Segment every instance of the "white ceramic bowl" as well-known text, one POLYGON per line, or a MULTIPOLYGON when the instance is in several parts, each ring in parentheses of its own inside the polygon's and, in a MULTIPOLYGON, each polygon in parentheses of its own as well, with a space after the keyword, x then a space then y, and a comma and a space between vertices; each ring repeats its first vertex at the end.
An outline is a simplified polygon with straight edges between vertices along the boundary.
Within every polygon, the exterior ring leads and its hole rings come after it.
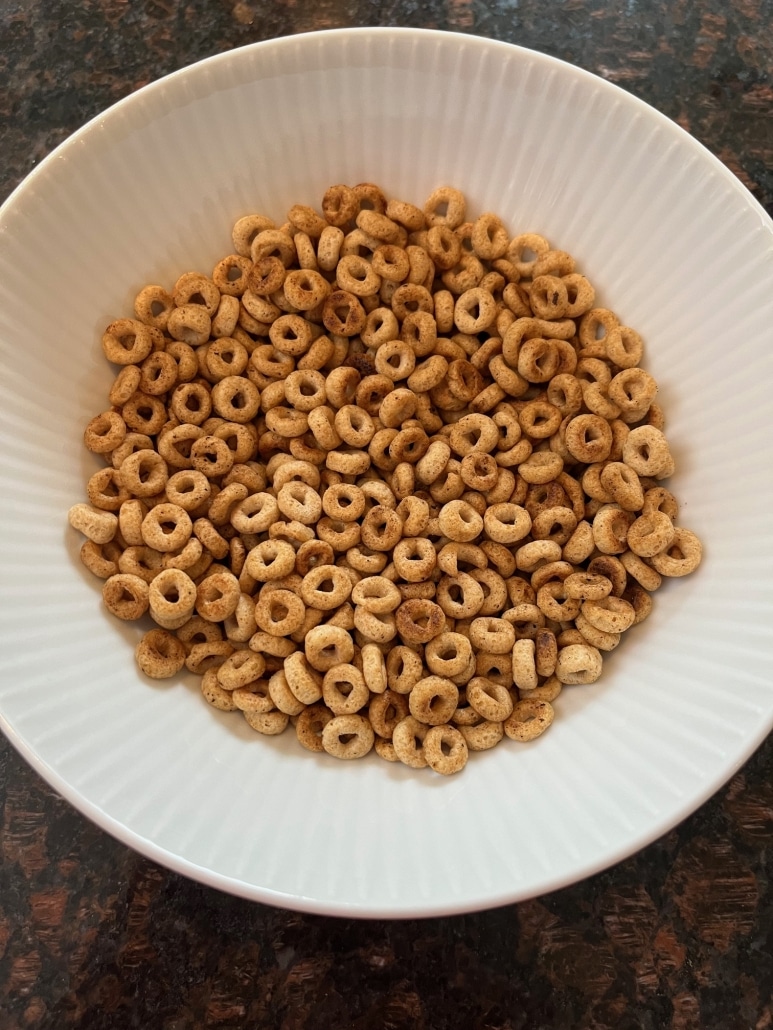
POLYGON ((134 849, 193 878, 248 898, 309 911, 362 916, 411 916, 457 912, 517 901, 575 881, 628 856, 676 824, 719 788, 763 740, 773 717, 770 391, 773 386, 773 233, 770 219, 726 168, 676 125, 614 86, 549 57, 471 36, 396 29, 361 29, 284 38, 232 51, 178 72, 130 96, 71 137, 24 182, 0 212, 0 432, 2 436, 0 720, 7 736, 37 771, 89 818, 134 849), (474 213, 494 209, 514 231, 536 230, 574 254, 606 303, 647 340, 646 364, 658 380, 678 469, 672 485, 682 504, 681 520, 705 540, 701 571, 658 592, 654 614, 609 659, 597 685, 564 691, 551 732, 529 746, 506 745, 473 757, 463 775, 447 779, 370 759, 352 765, 302 752, 291 734, 265 739, 203 703, 193 681, 156 685, 138 675, 131 653, 140 631, 104 614, 97 581, 78 564, 79 540, 65 519, 97 463, 81 446, 83 424, 102 407, 112 375, 98 342, 107 321, 130 313, 133 296, 145 282, 171 283, 183 269, 209 270, 228 251, 231 222, 250 210, 281 217, 293 202, 319 203, 329 183, 376 180, 391 194, 419 203, 441 182, 463 188, 474 213))

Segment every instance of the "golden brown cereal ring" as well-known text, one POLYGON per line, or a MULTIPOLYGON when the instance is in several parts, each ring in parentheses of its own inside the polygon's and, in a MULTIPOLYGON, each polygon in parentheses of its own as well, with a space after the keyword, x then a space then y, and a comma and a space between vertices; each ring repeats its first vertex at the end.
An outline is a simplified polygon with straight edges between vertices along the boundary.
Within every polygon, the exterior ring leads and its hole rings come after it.
POLYGON ((482 721, 475 725, 460 725, 458 728, 464 739, 469 751, 484 751, 493 747, 502 740, 504 734, 502 722, 492 722, 482 721))
POLYGON ((624 511, 616 505, 609 504, 601 507, 593 518, 592 526, 594 539, 596 546, 602 553, 609 555, 622 553, 628 549, 627 540, 629 529, 634 520, 634 515, 630 512, 624 511))
POLYGON ((127 427, 119 412, 109 410, 98 415, 90 420, 84 432, 84 442, 87 448, 94 453, 106 454, 112 451, 124 441, 127 433, 127 427))
POLYGON ((468 748, 464 737, 459 730, 451 726, 433 726, 428 732, 423 743, 423 750, 428 765, 434 771, 443 775, 451 775, 462 770, 468 761, 468 748))
POLYGON ((464 196, 459 190, 448 186, 435 188, 424 204, 424 214, 430 227, 436 225, 445 225, 452 229, 458 228, 465 221, 466 203, 464 196))
POLYGON ((527 510, 519 505, 507 503, 502 503, 489 506, 483 518, 485 532, 493 541, 504 544, 512 544, 521 540, 529 534, 532 522, 527 510))
MULTIPOLYGON (((405 642, 412 644, 425 644, 443 631, 445 620, 443 610, 434 602, 424 599, 414 599, 403 602, 396 611, 395 616, 397 631, 405 642)), ((390 687, 393 685, 390 679, 390 687)))
POLYGON ((425 663, 432 674, 447 678, 452 678, 462 673, 467 667, 472 657, 472 648, 469 640, 460 633, 446 632, 440 634, 425 645, 425 663))
POLYGON ((466 684, 466 699, 471 708, 486 721, 497 723, 501 723, 511 715, 513 708, 513 700, 508 689, 503 685, 494 681, 481 676, 475 676, 466 684))
POLYGON ((140 321, 131 319, 120 319, 111 323, 107 328, 102 338, 102 345, 104 353, 108 360, 115 364, 124 365, 139 365, 152 352, 154 339, 152 327, 144 324, 140 321))
POLYGON ((679 577, 689 574, 697 568, 702 558, 702 546, 699 539, 692 531, 681 528, 676 528, 672 542, 665 550, 649 558, 649 562, 660 575, 671 577, 679 577))
POLYGON ((140 618, 148 611, 148 584, 141 578, 135 575, 121 573, 117 573, 107 579, 104 584, 102 594, 104 603, 110 612, 118 618, 124 620, 135 620, 140 618))
POLYGON ((317 670, 311 667, 303 651, 295 651, 284 659, 284 672, 289 686, 296 698, 304 704, 310 705, 319 701, 322 696, 322 677, 317 670))
POLYGON ((266 735, 279 735, 287 728, 290 718, 287 714, 278 710, 274 710, 266 713, 247 711, 243 711, 243 715, 246 721, 251 728, 260 733, 266 735))
POLYGON ((636 555, 643 558, 651 558, 660 553, 667 550, 672 545, 676 531, 671 519, 661 511, 656 510, 648 514, 643 514, 630 525, 627 536, 628 548, 636 555))
POLYGON ((301 629, 305 622, 306 612, 303 600, 291 590, 281 589, 272 589, 267 592, 262 592, 255 606, 254 616, 257 626, 266 633, 278 637, 287 637, 301 629))
POLYGON ((219 683, 224 689, 231 690, 245 687, 255 681, 259 680, 265 670, 266 664, 262 655, 248 651, 241 650, 236 652, 227 658, 223 664, 217 668, 216 675, 219 683))
POLYGON ((318 753, 323 752, 322 734, 325 727, 333 717, 332 713, 322 704, 314 704, 301 712, 298 716, 295 726, 296 733, 299 743, 307 750, 318 753))
POLYGON ((561 684, 588 684, 596 681, 601 674, 602 664, 602 657, 598 649, 588 644, 574 644, 559 649, 555 675, 561 684))
POLYGON ((305 654, 308 661, 313 668, 323 673, 337 664, 347 664, 351 662, 354 655, 354 645, 348 632, 338 627, 326 625, 313 627, 306 635, 305 643, 305 654))
POLYGON ((304 577, 300 587, 300 593, 304 603, 309 607, 322 611, 332 611, 348 600, 352 590, 352 581, 344 570, 335 565, 318 565, 311 569, 304 577))
POLYGON ((190 517, 186 511, 178 505, 167 503, 157 505, 150 510, 143 520, 141 528, 143 540, 147 546, 163 553, 181 549, 190 537, 192 530, 192 523, 190 517))
POLYGON ((556 480, 563 470, 563 460, 558 454, 552 451, 535 451, 523 462, 518 467, 518 473, 525 482, 531 485, 544 484, 556 480))
POLYGON ((575 618, 575 627, 581 634, 584 640, 590 645, 602 651, 610 651, 615 649, 618 645, 621 639, 621 635, 617 633, 609 633, 599 629, 591 624, 581 611, 575 618))
POLYGON ((227 712, 239 710, 233 697, 233 693, 222 686, 217 679, 217 667, 204 670, 200 686, 201 692, 206 701, 218 710, 227 712))
POLYGON ((653 487, 645 491, 644 504, 642 510, 643 514, 649 514, 655 511, 660 511, 667 515, 674 522, 678 515, 678 505, 675 498, 668 490, 663 487, 653 487))
POLYGON ((184 645, 174 634, 162 629, 154 629, 144 634, 136 648, 135 654, 137 663, 144 674, 154 679, 169 678, 181 670, 185 664, 186 654, 184 645))
POLYGON ((371 726, 378 737, 388 740, 392 738, 394 730, 399 722, 409 715, 408 703, 405 696, 388 689, 386 691, 371 698, 368 708, 368 716, 371 726))
MULTIPOLYGON (((243 687, 238 687, 231 691, 231 700, 236 709, 257 714, 264 714, 275 710, 275 705, 269 693, 269 684, 265 678, 252 682, 243 687)), ((204 676, 218 675, 219 669, 208 671, 204 676)))
POLYGON ((277 710, 288 716, 298 716, 306 706, 298 700, 290 689, 283 669, 279 669, 272 674, 268 682, 268 693, 277 710))
MULTIPOLYGON (((632 551, 627 551, 620 556, 620 560, 626 571, 644 590, 651 592, 658 589, 662 583, 662 579, 659 573, 632 551)), ((624 598, 630 585, 630 580, 623 594, 624 598)))
POLYGON ((322 732, 322 739, 324 750, 329 754, 340 759, 349 760, 363 757, 374 747, 374 732, 366 717, 354 714, 336 716, 325 725, 322 732))
POLYGON ((462 572, 455 576, 443 576, 437 585, 436 594, 436 601, 445 615, 456 619, 471 618, 478 614, 482 609, 485 599, 485 595, 482 587, 471 575, 462 572))
POLYGON ((633 608, 628 602, 619 597, 609 596, 599 601, 585 601, 582 606, 582 613, 587 622, 595 628, 607 633, 622 633, 633 624, 635 615, 633 608))
POLYGON ((609 454, 612 444, 612 432, 607 421, 596 415, 588 414, 575 416, 566 427, 566 446, 573 458, 587 464, 605 460, 609 454))
POLYGON ((377 614, 385 614, 393 611, 401 604, 401 594, 395 585, 383 576, 374 576, 361 579, 353 588, 351 594, 352 602, 370 612, 377 614))
POLYGON ((510 653, 515 642, 515 632, 511 624, 500 618, 484 617, 474 618, 470 628, 470 640, 477 651, 495 655, 510 653))
POLYGON ((627 577, 625 569, 619 560, 611 555, 602 554, 593 558, 586 569, 590 574, 598 574, 607 578, 612 584, 612 593, 616 596, 620 596, 625 588, 627 577))
POLYGON ((324 703, 336 716, 354 714, 364 707, 369 701, 369 691, 362 674, 353 664, 341 664, 333 667, 325 673, 322 686, 324 703))
POLYGON ((105 544, 113 539, 118 528, 118 519, 116 515, 110 512, 104 511, 84 503, 77 503, 68 510, 68 518, 70 525, 96 544, 105 544))
POLYGON ((418 721, 427 725, 438 725, 448 722, 456 709, 459 697, 459 690, 450 679, 432 675, 421 679, 413 688, 408 697, 411 715, 418 721))
POLYGON ((220 640, 213 640, 205 642, 193 644, 188 653, 185 664, 189 671, 197 675, 202 675, 208 669, 219 667, 234 651, 234 647, 228 641, 220 640))
POLYGON ((416 719, 409 715, 399 721, 393 730, 392 741, 395 752, 400 762, 412 768, 418 769, 426 767, 428 763, 424 752, 423 743, 428 732, 429 727, 416 719))
POLYGON ((554 718, 554 710, 549 702, 529 699, 520 701, 514 706, 512 714, 503 724, 504 731, 510 739, 525 742, 535 739, 543 733, 551 724, 554 718))
POLYGON ((513 680, 518 689, 531 690, 538 686, 538 677, 536 669, 535 646, 535 640, 527 638, 517 639, 513 648, 512 657, 513 680))
POLYGON ((651 426, 640 426, 630 432, 623 445, 623 461, 628 465, 640 476, 660 478, 673 473, 673 461, 665 437, 661 431, 651 426))
POLYGON ((293 570, 295 563, 295 549, 286 541, 276 539, 263 541, 250 550, 245 561, 245 569, 253 579, 259 582, 268 582, 281 579, 290 574, 293 570))

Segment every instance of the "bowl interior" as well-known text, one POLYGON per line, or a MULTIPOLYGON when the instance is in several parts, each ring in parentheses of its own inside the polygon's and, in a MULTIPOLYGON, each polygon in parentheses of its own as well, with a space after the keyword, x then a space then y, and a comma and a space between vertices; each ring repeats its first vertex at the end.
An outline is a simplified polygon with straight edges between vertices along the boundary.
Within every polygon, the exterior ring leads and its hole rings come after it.
POLYGON ((2 726, 14 744, 70 801, 125 843, 205 883, 259 900, 321 912, 363 915, 412 915, 459 911, 522 899, 570 882, 623 858, 683 818, 730 776, 771 727, 771 447, 765 425, 773 361, 768 337, 773 318, 773 233, 770 220, 731 174, 677 126, 615 87, 543 55, 473 37, 408 30, 337 30, 258 44, 202 62, 138 92, 74 135, 27 180, 0 212, 0 305, 2 477, 2 726), (98 343, 108 321, 131 313, 133 297, 146 282, 168 286, 187 269, 208 272, 231 248, 230 227, 240 215, 258 210, 280 220, 293 202, 318 205, 328 184, 376 181, 390 194, 420 204, 435 186, 448 182, 465 191, 472 214, 495 210, 513 233, 534 230, 574 255, 604 303, 646 339, 645 365, 658 381, 677 469, 673 484, 685 524, 703 538, 707 553, 699 573, 660 590, 653 614, 608 661, 597 685, 564 690, 550 734, 528 746, 504 746, 473 758, 462 776, 447 780, 369 759, 354 766, 309 755, 289 736, 265 739, 202 703, 193 680, 158 686, 138 675, 131 653, 141 631, 111 619, 101 607, 98 583, 79 565, 77 536, 65 526, 68 506, 83 498, 86 478, 98 465, 80 443, 85 421, 104 407, 112 374, 98 343))

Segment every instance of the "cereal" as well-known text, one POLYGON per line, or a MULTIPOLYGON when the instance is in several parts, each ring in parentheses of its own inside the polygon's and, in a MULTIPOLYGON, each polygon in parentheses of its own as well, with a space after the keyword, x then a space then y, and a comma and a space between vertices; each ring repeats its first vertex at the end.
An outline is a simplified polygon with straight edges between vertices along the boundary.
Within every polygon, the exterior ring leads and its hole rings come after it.
POLYGON ((254 731, 272 736, 292 725, 303 748, 350 760, 374 751, 383 759, 448 775, 464 768, 469 752, 488 750, 505 738, 530 741, 550 727, 562 689, 599 679, 603 658, 648 613, 663 579, 688 574, 699 565, 703 551, 696 535, 678 524, 678 503, 661 481, 675 472, 654 380, 641 366, 645 343, 612 310, 595 306, 594 288, 569 255, 533 232, 510 236, 500 217, 488 211, 467 222, 467 200, 458 189, 441 185, 421 207, 387 195, 375 183, 330 186, 321 199, 321 214, 305 203, 291 207, 280 227, 265 215, 246 215, 233 226, 233 249, 207 274, 187 271, 173 283, 140 289, 131 317, 114 320, 101 336, 104 354, 118 369, 105 409, 87 422, 84 446, 105 463, 87 481, 88 500, 69 509, 69 523, 85 536, 81 560, 103 583, 104 604, 118 619, 155 621, 136 648, 137 664, 150 678, 170 678, 185 668, 200 676, 203 698, 222 712, 240 712, 254 731))

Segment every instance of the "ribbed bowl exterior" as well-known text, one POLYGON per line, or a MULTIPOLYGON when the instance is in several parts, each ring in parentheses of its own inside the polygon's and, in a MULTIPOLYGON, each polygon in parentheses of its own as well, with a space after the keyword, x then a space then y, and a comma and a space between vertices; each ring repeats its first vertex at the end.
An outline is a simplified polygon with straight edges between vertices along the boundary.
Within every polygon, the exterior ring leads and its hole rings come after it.
POLYGON ((0 494, 1 725, 10 740, 50 783, 91 819, 135 849, 204 883, 256 900, 316 912, 361 916, 416 916, 472 910, 526 898, 565 885, 624 858, 673 826, 721 786, 758 745, 773 724, 773 546, 771 391, 773 384, 773 225, 762 210, 725 168, 677 126, 614 86, 544 55, 474 37, 399 29, 361 29, 290 37, 236 50, 193 66, 141 90, 74 135, 31 175, 0 211, 0 494), (646 338, 646 365, 657 379, 677 468, 672 487, 682 505, 680 519, 705 541, 705 562, 693 577, 668 583, 656 596, 654 612, 607 661, 599 683, 563 691, 551 732, 526 747, 510 743, 473 757, 463 775, 447 779, 370 759, 351 765, 303 752, 291 734, 267 739, 203 703, 193 678, 162 685, 142 679, 131 655, 142 629, 113 620, 100 604, 100 583, 79 565, 77 537, 65 518, 98 463, 81 446, 85 421, 104 407, 112 375, 98 341, 109 320, 131 314, 133 295, 148 282, 170 285, 183 270, 209 271, 231 248, 230 225, 245 212, 262 211, 280 220, 293 202, 318 205, 328 184, 379 182, 389 194, 420 204, 436 185, 451 183, 466 192, 472 214, 495 210, 513 232, 537 230, 574 255, 604 303, 646 338))

